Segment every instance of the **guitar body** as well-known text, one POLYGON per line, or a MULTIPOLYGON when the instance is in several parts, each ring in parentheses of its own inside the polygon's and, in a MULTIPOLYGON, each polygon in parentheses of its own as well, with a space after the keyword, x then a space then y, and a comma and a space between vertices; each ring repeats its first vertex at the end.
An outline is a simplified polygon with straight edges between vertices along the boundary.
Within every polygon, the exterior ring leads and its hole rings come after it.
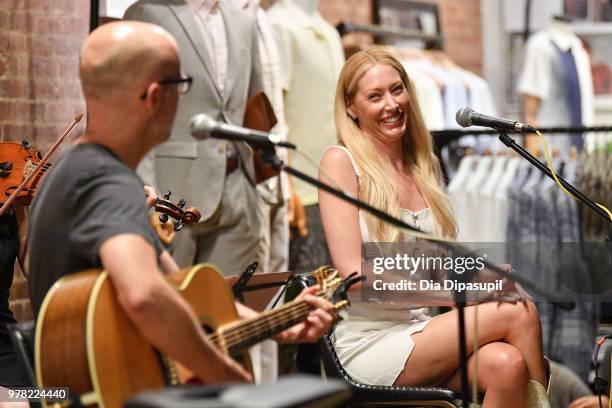
MULTIPOLYGON (((137 393, 192 379, 191 372, 178 364, 166 363, 162 357, 143 337, 127 316, 118 301, 115 290, 107 273, 99 270, 90 270, 63 277, 51 288, 42 305, 37 322, 35 352, 35 359, 37 382, 40 387, 69 387, 71 394, 80 396, 82 405, 105 407, 120 407, 130 397, 137 393)), ((219 326, 239 320, 231 293, 223 278, 213 266, 204 264, 177 273, 169 279, 193 308, 200 321, 207 329, 216 330, 219 326)), ((244 353, 245 368, 251 369, 248 354, 244 353)))
MULTIPOLYGON (((188 269, 184 269, 168 278, 171 284, 177 287, 181 295, 191 306, 207 334, 216 331, 222 326, 224 326, 241 320, 236 310, 234 297, 224 278, 216 268, 210 264, 200 264, 188 269)), ((248 371, 252 374, 252 366, 248 352, 244 352, 239 355, 232 355, 248 371)), ((185 382, 191 379, 192 375, 180 364, 176 364, 178 369, 181 382, 185 382)), ((220 348, 227 353, 223 344, 219 344, 220 348)))

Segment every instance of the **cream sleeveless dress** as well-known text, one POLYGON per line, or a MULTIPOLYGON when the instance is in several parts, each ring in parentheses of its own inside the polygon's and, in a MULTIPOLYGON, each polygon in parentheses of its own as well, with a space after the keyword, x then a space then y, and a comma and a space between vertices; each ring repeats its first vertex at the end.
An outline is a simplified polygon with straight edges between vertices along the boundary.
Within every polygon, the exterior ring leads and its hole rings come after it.
MULTIPOLYGON (((351 305, 343 314, 344 319, 336 325, 332 338, 336 352, 344 368, 353 379, 363 384, 388 386, 393 385, 398 375, 402 372, 414 346, 411 335, 423 330, 431 320, 427 308, 409 308, 405 305, 396 305, 389 303, 362 302, 360 294, 350 294, 351 305)), ((430 209, 426 208, 418 212, 402 209, 401 216, 404 221, 427 232, 434 232, 435 227, 430 209)), ((362 212, 359 211, 359 220, 362 242, 372 242, 362 212)), ((333 146, 329 148, 340 148, 349 156, 358 180, 361 179, 359 168, 349 151, 344 146, 333 146)))

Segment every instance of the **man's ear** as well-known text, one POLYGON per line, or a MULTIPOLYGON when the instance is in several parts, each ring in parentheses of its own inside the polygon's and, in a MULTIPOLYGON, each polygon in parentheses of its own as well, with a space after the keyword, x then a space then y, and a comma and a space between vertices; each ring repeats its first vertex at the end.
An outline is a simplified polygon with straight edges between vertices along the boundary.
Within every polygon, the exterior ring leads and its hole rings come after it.
POLYGON ((145 101, 146 106, 148 111, 152 114, 156 112, 159 108, 161 103, 161 86, 156 82, 150 84, 147 90, 145 101))

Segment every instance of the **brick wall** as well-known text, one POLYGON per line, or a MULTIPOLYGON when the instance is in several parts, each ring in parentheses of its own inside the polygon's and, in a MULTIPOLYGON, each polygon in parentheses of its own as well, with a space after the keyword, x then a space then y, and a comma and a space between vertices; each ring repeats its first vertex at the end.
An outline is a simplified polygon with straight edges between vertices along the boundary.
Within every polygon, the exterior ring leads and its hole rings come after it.
MULTIPOLYGON (((321 0, 319 4, 319 11, 324 18, 334 26, 341 22, 346 22, 362 24, 372 24, 372 11, 371 0, 321 0)), ((373 43, 371 35, 360 33, 351 33, 343 37, 342 40, 345 50, 351 47, 364 48, 373 43)))
POLYGON ((445 38, 445 44, 444 48, 452 59, 460 66, 482 76, 483 63, 482 36, 480 9, 480 0, 440 0, 434 2, 439 4, 440 10, 440 16, 443 34, 445 38))
MULTIPOLYGON (((483 67, 482 56, 482 37, 480 17, 480 0, 415 0, 424 3, 431 3, 438 4, 439 8, 441 28, 446 41, 444 48, 449 55, 458 65, 481 76, 483 67)), ((325 19, 334 25, 341 21, 365 24, 370 24, 372 20, 372 0, 320 0, 319 11, 325 19)), ((371 38, 367 35, 352 34, 343 40, 344 47, 357 45, 366 46, 371 43, 371 38)))
MULTIPOLYGON (((89 28, 89 0, 0 0, 0 142, 20 141, 26 138, 43 152, 47 151, 61 133, 84 108, 78 77, 78 53, 89 28)), ((17 269, 11 293, 11 306, 19 320, 31 318, 26 280, 17 269)), ((83 129, 81 124, 64 143, 64 147, 83 129)))

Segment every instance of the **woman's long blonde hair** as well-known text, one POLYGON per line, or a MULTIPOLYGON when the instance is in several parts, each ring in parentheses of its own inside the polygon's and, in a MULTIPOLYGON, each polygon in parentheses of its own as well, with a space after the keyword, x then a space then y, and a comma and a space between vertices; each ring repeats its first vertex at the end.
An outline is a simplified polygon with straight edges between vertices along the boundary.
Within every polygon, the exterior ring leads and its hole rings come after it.
MULTIPOLYGON (((433 139, 424 124, 413 86, 400 62, 387 51, 379 47, 373 47, 367 50, 356 53, 347 60, 340 74, 335 100, 335 117, 339 142, 347 147, 352 154, 361 172, 360 197, 371 205, 389 213, 396 217, 400 217, 400 202, 398 189, 394 183, 390 183, 391 175, 388 170, 388 166, 369 136, 365 135, 359 127, 357 121, 351 118, 347 112, 347 103, 353 99, 357 91, 358 82, 369 69, 378 64, 388 65, 397 70, 409 96, 409 109, 407 113, 407 129, 402 139, 404 163, 408 165, 417 186, 423 195, 434 216, 437 233, 449 238, 456 238, 457 228, 450 207, 448 198, 439 185, 440 177, 440 166, 433 152, 433 139)), ((365 212, 365 220, 371 236, 375 241, 393 242, 400 241, 402 236, 401 231, 365 212)))

